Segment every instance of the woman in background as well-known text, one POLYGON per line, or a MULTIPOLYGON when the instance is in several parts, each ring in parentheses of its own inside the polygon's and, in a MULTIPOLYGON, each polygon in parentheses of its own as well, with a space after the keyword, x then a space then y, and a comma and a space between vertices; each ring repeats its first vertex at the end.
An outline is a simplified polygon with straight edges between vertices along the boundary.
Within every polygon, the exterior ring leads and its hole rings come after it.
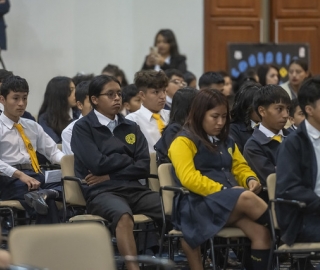
POLYGON ((303 81, 310 76, 310 72, 309 71, 307 62, 304 61, 300 59, 295 59, 290 62, 288 70, 288 75, 289 79, 287 82, 280 85, 284 90, 286 90, 289 95, 291 99, 297 98, 298 92, 303 81))
POLYGON ((279 69, 274 65, 263 65, 258 68, 257 72, 259 79, 259 83, 263 86, 270 84, 277 85, 278 85, 280 77, 279 76, 279 69))
POLYGON ((61 76, 57 76, 50 80, 46 88, 44 96, 44 100, 38 114, 38 120, 39 124, 43 127, 44 131, 57 143, 62 143, 61 135, 62 131, 68 124, 74 120, 72 108, 76 106, 75 91, 75 86, 71 78, 61 76))
POLYGON ((180 55, 177 42, 174 34, 172 30, 168 29, 162 29, 156 35, 154 43, 154 47, 151 47, 149 55, 146 56, 145 61, 142 67, 142 70, 153 69, 159 71, 159 70, 176 69, 180 70, 183 73, 185 73, 187 69, 186 64, 186 57, 181 55, 180 55))

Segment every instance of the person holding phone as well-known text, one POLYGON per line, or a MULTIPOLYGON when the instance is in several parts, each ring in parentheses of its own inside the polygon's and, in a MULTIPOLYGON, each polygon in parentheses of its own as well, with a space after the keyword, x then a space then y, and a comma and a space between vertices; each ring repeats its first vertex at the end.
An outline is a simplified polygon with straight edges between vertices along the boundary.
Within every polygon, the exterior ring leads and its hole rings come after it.
POLYGON ((143 70, 153 69, 157 71, 162 70, 173 69, 177 69, 183 73, 185 73, 187 69, 186 62, 186 56, 180 55, 177 42, 174 34, 172 30, 168 29, 162 29, 156 35, 154 43, 154 47, 150 47, 150 53, 146 56, 145 61, 142 67, 142 71, 143 70))

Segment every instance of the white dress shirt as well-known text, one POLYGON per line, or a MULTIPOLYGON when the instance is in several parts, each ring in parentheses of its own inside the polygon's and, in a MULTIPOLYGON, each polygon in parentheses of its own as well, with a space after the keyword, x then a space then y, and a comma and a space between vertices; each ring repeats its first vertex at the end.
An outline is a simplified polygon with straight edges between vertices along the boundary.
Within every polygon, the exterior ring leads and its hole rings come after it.
POLYGON ((314 191, 320 198, 320 131, 318 130, 309 123, 306 118, 305 123, 307 132, 310 139, 314 148, 315 153, 316 157, 317 165, 318 163, 317 174, 316 183, 314 191))
MULTIPOLYGON (((0 171, 6 175, 11 177, 17 169, 10 165, 25 164, 31 164, 30 157, 20 134, 16 128, 14 128, 14 122, 2 113, 0 116, 0 171)), ((46 134, 41 126, 34 121, 24 118, 20 118, 18 122, 22 125, 25 134, 29 139, 34 149, 45 156, 49 160, 53 163, 59 163, 64 154, 58 149, 56 144, 49 135, 46 134)))
POLYGON ((283 131, 281 129, 278 134, 276 134, 271 131, 262 125, 262 123, 260 123, 259 126, 259 130, 267 136, 265 137, 269 137, 272 138, 277 135, 281 135, 283 139, 285 137, 287 137, 283 135, 283 131))
MULTIPOLYGON (((137 123, 139 125, 142 132, 146 138, 147 139, 149 151, 150 153, 155 152, 154 147, 154 146, 161 137, 161 134, 158 128, 157 121, 152 116, 153 113, 142 105, 141 105, 140 109, 126 116, 126 118, 137 123)), ((169 121, 170 113, 170 112, 171 111, 162 109, 159 113, 164 124, 167 125, 169 121)))
POLYGON ((79 119, 83 117, 81 113, 79 117, 79 118, 73 121, 63 130, 61 135, 62 141, 62 152, 67 155, 73 155, 70 144, 72 136, 72 132, 74 125, 79 119))
POLYGON ((111 121, 115 121, 115 126, 117 126, 118 122, 118 117, 119 116, 115 115, 115 119, 114 120, 110 119, 96 110, 94 108, 94 112, 96 115, 100 124, 108 127, 113 134, 113 130, 111 130, 108 126, 111 121))

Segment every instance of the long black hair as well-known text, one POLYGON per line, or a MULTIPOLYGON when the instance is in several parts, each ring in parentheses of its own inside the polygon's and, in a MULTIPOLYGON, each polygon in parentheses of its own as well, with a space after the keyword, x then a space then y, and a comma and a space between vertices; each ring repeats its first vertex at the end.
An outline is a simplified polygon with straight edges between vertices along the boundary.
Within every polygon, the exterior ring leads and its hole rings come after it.
POLYGON ((170 46, 170 54, 171 56, 175 56, 180 55, 177 42, 174 34, 172 30, 168 29, 162 29, 156 34, 154 44, 155 47, 157 42, 157 37, 160 35, 162 35, 166 41, 170 46))
POLYGON ((71 121, 69 113, 70 107, 68 99, 71 93, 70 84, 72 82, 71 78, 62 76, 58 76, 50 80, 46 88, 44 96, 44 100, 39 111, 38 116, 39 118, 42 114, 46 113, 46 121, 49 127, 51 127, 54 131, 56 133, 60 136, 63 130, 71 121))

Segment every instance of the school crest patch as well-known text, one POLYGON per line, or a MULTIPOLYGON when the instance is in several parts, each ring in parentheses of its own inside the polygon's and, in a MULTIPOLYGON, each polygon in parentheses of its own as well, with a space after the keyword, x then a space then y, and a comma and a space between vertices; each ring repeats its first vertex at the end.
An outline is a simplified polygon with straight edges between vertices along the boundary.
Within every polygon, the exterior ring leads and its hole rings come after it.
POLYGON ((134 144, 136 142, 136 138, 135 134, 131 133, 127 135, 126 135, 125 139, 128 144, 134 144))

